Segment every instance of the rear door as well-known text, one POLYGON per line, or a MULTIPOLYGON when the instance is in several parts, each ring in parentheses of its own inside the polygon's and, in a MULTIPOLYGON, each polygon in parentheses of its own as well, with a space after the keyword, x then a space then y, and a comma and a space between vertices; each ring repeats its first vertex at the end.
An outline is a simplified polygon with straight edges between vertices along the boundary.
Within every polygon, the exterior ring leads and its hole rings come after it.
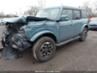
POLYGON ((79 35, 79 34, 81 30, 82 24, 83 26, 82 21, 81 14, 81 10, 73 10, 73 19, 72 17, 73 27, 72 25, 73 29, 73 35, 75 36, 79 35))

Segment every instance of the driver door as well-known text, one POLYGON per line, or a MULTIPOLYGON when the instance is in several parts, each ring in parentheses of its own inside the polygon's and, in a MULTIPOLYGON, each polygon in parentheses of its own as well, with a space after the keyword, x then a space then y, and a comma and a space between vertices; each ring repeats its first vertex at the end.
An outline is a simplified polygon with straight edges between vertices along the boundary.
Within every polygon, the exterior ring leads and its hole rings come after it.
POLYGON ((72 22, 72 10, 66 10, 64 9, 61 16, 59 24, 59 34, 61 41, 61 42, 69 39, 72 37, 73 37, 73 33, 72 22))

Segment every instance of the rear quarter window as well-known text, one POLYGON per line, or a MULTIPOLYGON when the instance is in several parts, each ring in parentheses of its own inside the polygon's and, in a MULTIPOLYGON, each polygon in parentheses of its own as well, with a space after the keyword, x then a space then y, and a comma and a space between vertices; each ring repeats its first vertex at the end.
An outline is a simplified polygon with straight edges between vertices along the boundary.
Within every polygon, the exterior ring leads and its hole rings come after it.
POLYGON ((73 19, 76 20, 81 19, 81 11, 79 10, 73 10, 73 19))
POLYGON ((81 14, 82 18, 87 18, 88 16, 86 10, 81 10, 81 14))

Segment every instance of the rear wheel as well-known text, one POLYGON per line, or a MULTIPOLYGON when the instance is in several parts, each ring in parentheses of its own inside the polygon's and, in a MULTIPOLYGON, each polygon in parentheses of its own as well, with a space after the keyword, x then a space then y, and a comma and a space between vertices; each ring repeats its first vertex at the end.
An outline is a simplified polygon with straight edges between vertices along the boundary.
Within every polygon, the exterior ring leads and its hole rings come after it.
POLYGON ((53 39, 49 37, 42 37, 37 41, 36 42, 34 45, 32 49, 33 51, 33 55, 35 59, 36 60, 42 62, 48 61, 50 59, 54 56, 56 51, 56 47, 55 43, 53 39))
POLYGON ((79 39, 81 41, 85 41, 87 37, 88 33, 88 28, 85 27, 82 32, 79 39))

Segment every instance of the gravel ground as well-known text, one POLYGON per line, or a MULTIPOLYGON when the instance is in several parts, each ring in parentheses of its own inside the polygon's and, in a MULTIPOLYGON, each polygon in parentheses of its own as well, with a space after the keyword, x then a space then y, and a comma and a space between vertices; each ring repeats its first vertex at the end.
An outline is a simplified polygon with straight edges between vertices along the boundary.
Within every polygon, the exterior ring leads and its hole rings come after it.
POLYGON ((0 71, 29 71, 36 70, 40 71, 44 70, 45 71, 54 70, 59 71, 63 70, 68 71, 75 71, 73 70, 80 71, 96 71, 97 69, 97 32, 95 31, 89 31, 89 34, 86 41, 84 42, 74 41, 65 45, 61 46, 57 48, 56 56, 51 60, 47 62, 43 63, 39 63, 35 62, 34 61, 31 55, 30 51, 28 51, 24 52, 24 56, 21 58, 12 60, 8 60, 0 59, 0 71))

